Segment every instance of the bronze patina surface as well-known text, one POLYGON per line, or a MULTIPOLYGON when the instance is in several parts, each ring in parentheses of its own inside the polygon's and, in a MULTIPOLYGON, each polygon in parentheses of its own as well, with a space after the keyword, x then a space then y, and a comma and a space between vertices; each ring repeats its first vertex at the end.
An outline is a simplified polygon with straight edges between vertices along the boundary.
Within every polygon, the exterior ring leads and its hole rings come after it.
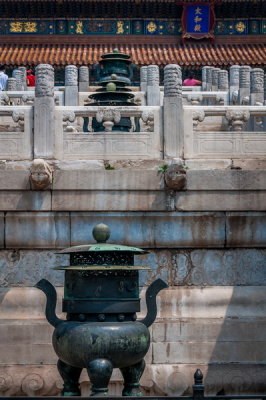
POLYGON ((59 319, 55 314, 56 298, 56 291, 51 283, 43 279, 35 285, 47 295, 46 316, 49 323, 55 327, 53 335, 53 347, 59 359, 57 366, 64 381, 63 396, 80 396, 79 379, 82 369, 86 367, 92 386, 92 396, 107 395, 109 381, 114 368, 119 368, 124 378, 124 385, 123 396, 140 396, 139 382, 145 367, 144 357, 149 349, 150 341, 150 336, 148 328, 154 321, 157 313, 156 296, 160 290, 167 287, 164 281, 158 279, 150 285, 146 292, 147 316, 138 322, 136 313, 140 311, 139 284, 139 270, 149 268, 134 265, 134 254, 144 254, 144 250, 128 246, 106 243, 110 235, 110 230, 106 225, 100 224, 93 229, 93 235, 97 243, 77 246, 63 250, 59 253, 70 254, 70 266, 60 266, 55 269, 65 270, 65 279, 63 305, 63 310, 67 316, 66 320, 59 319))

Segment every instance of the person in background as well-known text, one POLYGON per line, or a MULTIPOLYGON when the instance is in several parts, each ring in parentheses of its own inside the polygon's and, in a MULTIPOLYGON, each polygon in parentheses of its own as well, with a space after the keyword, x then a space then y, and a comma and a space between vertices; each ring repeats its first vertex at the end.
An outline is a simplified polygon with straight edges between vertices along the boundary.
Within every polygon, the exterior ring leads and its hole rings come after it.
POLYGON ((3 66, 0 66, 0 91, 2 91, 6 90, 7 84, 8 76, 5 72, 5 66, 1 65, 3 66))
POLYGON ((35 87, 35 76, 33 74, 32 70, 27 70, 27 86, 31 87, 35 87))
POLYGON ((199 80, 195 79, 193 74, 190 74, 188 78, 184 80, 182 85, 185 86, 193 86, 200 85, 202 82, 199 80))

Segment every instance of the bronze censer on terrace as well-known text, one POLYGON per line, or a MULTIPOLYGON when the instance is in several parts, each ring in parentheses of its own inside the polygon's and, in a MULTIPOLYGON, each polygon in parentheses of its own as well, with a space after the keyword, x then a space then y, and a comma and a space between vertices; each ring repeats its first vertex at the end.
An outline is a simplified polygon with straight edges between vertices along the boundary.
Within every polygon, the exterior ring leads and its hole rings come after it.
POLYGON ((150 336, 148 328, 154 321, 157 313, 156 296, 160 290, 166 288, 167 284, 159 278, 148 287, 146 292, 147 314, 145 318, 137 321, 136 312, 140 311, 139 284, 139 270, 149 268, 134 265, 134 254, 144 254, 144 250, 133 247, 106 243, 110 235, 108 226, 100 224, 93 228, 93 235, 97 243, 66 248, 59 253, 70 254, 70 266, 55 267, 65 271, 65 279, 63 305, 63 312, 67 312, 67 320, 60 319, 55 315, 56 297, 56 291, 52 284, 43 278, 35 286, 43 291, 47 295, 46 316, 49 323, 55 327, 52 340, 54 349, 59 359, 57 365, 59 372, 64 382, 62 396, 80 396, 79 379, 82 369, 86 367, 92 386, 92 396, 106 396, 113 368, 120 368, 124 379, 123 396, 141 396, 139 382, 145 367, 144 357, 149 349, 150 341, 150 336))

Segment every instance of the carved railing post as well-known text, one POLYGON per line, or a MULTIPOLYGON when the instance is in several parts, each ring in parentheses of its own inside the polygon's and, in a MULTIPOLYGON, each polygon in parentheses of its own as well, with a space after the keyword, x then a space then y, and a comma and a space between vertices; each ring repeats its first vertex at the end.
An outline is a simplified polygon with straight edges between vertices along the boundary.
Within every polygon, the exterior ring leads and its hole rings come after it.
POLYGON ((12 77, 16 79, 16 90, 18 91, 22 91, 23 89, 23 84, 24 78, 23 73, 22 71, 18 69, 14 69, 12 73, 12 77))
POLYGON ((250 92, 250 72, 251 68, 248 66, 241 66, 239 72, 239 90, 238 101, 239 105, 246 104, 244 105, 249 104, 250 92))
MULTIPOLYGON (((264 102, 264 73, 263 69, 259 68, 255 68, 251 70, 250 79, 251 86, 250 87, 250 103, 251 105, 262 106, 264 102)), ((262 117, 258 117, 256 118, 251 118, 250 120, 250 124, 249 128, 254 131, 263 131, 263 119, 262 117)))
POLYGON ((140 69, 140 90, 146 93, 147 89, 147 66, 142 66, 140 69))
POLYGON ((236 104, 238 101, 239 81, 239 74, 240 66, 238 65, 234 65, 230 67, 229 72, 229 104, 236 104))
POLYGON ((263 104, 264 98, 264 73, 263 69, 259 68, 255 68, 251 70, 250 79, 251 86, 250 89, 250 104, 253 105, 258 102, 263 104))
POLYGON ((164 158, 168 158, 183 157, 184 137, 183 107, 182 102, 182 75, 180 66, 176 64, 169 64, 164 69, 164 101, 163 105, 164 119, 164 158))
POLYGON ((207 68, 206 66, 206 91, 211 91, 212 89, 212 70, 215 68, 213 67, 208 66, 207 68))
POLYGON ((218 89, 218 80, 219 68, 213 68, 212 71, 212 91, 217 91, 218 89))
POLYGON ((206 91, 207 89, 207 69, 209 68, 208 66, 204 66, 202 69, 202 91, 206 91))
POLYGON ((23 90, 27 90, 27 75, 26 71, 27 71, 26 67, 22 66, 18 67, 18 68, 22 73, 23 79, 22 83, 23 81, 22 86, 23 84, 23 90))
POLYGON ((227 70, 219 70, 218 73, 218 90, 221 91, 227 91, 229 89, 228 72, 227 70))
POLYGON ((147 68, 147 105, 150 106, 156 106, 160 105, 160 97, 159 76, 159 67, 156 65, 149 65, 147 68))
POLYGON ((266 105, 266 73, 264 73, 264 102, 266 105))
POLYGON ((48 64, 39 64, 36 68, 36 81, 34 107, 34 158, 54 158, 55 125, 54 116, 55 118, 54 101, 54 68, 48 64))
POLYGON ((14 78, 8 78, 7 85, 7 91, 16 91, 16 79, 14 78))
POLYGON ((78 71, 76 66, 74 65, 69 65, 65 67, 65 105, 68 106, 77 106, 78 104, 78 71))
POLYGON ((89 70, 88 66, 81 66, 79 69, 79 91, 82 92, 86 92, 88 91, 89 83, 89 70))

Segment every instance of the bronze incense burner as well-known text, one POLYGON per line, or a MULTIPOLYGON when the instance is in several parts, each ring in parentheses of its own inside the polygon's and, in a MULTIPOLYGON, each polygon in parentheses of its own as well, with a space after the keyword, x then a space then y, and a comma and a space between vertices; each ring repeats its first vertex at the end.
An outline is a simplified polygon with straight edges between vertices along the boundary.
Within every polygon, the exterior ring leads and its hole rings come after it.
POLYGON ((136 313, 140 311, 139 285, 139 270, 150 268, 134 265, 134 254, 144 254, 144 250, 133 247, 106 243, 110 235, 109 227, 101 223, 93 229, 93 236, 98 243, 72 247, 59 252, 70 255, 70 266, 55 267, 65 271, 65 280, 63 306, 63 311, 67 313, 67 320, 60 319, 55 315, 56 297, 56 291, 51 283, 43 278, 35 285, 47 295, 46 314, 47 321, 55 328, 53 335, 53 347, 59 359, 57 366, 64 381, 63 396, 80 396, 79 379, 82 369, 86 367, 92 386, 92 395, 98 396, 106 395, 113 368, 120 368, 124 379, 123 396, 140 396, 139 382, 145 367, 144 357, 149 349, 150 341, 150 336, 148 328, 154 321, 157 313, 156 296, 160 290, 168 287, 164 281, 158 279, 149 286, 146 292, 147 314, 143 320, 137 320, 136 313))

